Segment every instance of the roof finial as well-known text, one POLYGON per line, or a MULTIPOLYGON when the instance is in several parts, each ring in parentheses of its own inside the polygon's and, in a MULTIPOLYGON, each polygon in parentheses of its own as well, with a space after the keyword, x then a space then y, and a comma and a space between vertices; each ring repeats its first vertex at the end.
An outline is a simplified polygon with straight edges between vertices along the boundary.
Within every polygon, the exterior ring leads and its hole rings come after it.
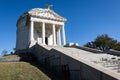
POLYGON ((46 8, 50 10, 53 5, 45 4, 45 6, 48 7, 46 8))

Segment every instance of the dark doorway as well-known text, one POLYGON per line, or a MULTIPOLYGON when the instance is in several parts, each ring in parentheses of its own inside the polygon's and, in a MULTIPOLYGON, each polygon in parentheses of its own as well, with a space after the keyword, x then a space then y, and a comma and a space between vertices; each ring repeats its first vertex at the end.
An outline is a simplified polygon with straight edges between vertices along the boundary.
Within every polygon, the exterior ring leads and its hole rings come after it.
POLYGON ((48 39, 49 38, 45 37, 45 44, 48 45, 48 39))

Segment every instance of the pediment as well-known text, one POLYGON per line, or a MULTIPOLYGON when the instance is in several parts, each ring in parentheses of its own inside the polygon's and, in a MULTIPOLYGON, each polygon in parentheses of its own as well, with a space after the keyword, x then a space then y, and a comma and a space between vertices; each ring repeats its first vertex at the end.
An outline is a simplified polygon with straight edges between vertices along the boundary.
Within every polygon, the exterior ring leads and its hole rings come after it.
POLYGON ((61 21, 65 22, 67 20, 53 11, 48 9, 35 8, 31 10, 28 12, 29 15, 41 18, 49 19, 54 20, 61 21))

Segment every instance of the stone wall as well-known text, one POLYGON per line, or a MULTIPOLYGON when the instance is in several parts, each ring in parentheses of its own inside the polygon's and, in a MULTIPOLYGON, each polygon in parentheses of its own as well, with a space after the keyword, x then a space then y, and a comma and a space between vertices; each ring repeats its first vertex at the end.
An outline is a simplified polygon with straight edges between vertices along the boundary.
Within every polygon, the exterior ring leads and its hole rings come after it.
POLYGON ((17 32, 16 37, 17 37, 16 42, 16 50, 20 50, 25 49, 28 47, 29 41, 29 27, 27 26, 22 26, 17 28, 17 32))
POLYGON ((112 50, 105 50, 107 51, 103 51, 106 53, 117 56, 120 56, 120 51, 112 50))
POLYGON ((115 79, 106 74, 103 73, 83 63, 79 61, 74 59, 71 57, 66 55, 66 54, 59 50, 53 48, 47 47, 36 45, 34 48, 34 54, 37 58, 41 64, 45 65, 50 68, 57 73, 57 75, 61 76, 62 77, 66 79, 64 80, 118 80, 116 79, 115 79))

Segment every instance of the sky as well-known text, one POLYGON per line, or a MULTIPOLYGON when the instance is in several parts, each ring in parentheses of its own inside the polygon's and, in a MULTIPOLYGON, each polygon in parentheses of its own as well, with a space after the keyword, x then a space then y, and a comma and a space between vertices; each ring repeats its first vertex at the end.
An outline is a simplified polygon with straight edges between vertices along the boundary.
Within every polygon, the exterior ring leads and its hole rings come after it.
POLYGON ((120 0, 0 0, 0 53, 5 49, 9 51, 9 52, 13 51, 13 48, 15 48, 16 42, 16 23, 20 15, 24 14, 23 13, 28 11, 34 8, 47 8, 43 5, 48 4, 50 4, 55 5, 52 8, 54 11, 67 19, 67 22, 65 23, 66 39, 67 43, 71 42, 78 43, 79 43, 80 46, 82 46, 86 43, 92 41, 99 35, 103 34, 107 34, 111 37, 119 41, 120 41, 120 0))

